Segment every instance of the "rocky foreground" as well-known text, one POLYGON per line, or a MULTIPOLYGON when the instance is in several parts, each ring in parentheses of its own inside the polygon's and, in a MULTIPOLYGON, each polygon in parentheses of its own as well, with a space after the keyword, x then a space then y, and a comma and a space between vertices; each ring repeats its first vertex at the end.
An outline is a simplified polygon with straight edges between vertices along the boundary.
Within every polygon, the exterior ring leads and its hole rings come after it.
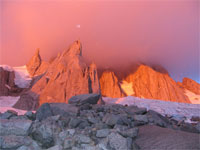
MULTIPOLYGON (((63 103, 45 103, 35 112, 37 113, 28 112, 24 115, 17 115, 17 113, 13 111, 8 111, 0 115, 0 149, 5 150, 40 150, 44 149, 53 150, 126 150, 149 149, 200 149, 199 139, 200 131, 200 122, 192 125, 184 122, 165 117, 154 111, 150 110, 148 111, 144 108, 139 108, 135 106, 124 106, 115 104, 109 105, 104 105, 96 104, 101 96, 97 94, 88 94, 86 95, 81 95, 75 96, 68 100, 69 104, 63 103)), ((200 121, 198 117, 196 121, 200 121)))

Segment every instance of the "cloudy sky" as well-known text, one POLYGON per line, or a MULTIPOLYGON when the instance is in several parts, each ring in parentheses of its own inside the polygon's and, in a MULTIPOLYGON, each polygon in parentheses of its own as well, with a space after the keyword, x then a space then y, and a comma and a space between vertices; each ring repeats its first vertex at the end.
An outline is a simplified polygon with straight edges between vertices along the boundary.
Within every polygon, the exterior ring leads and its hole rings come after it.
POLYGON ((88 60, 95 61, 98 66, 110 67, 124 65, 128 65, 139 61, 145 63, 161 65, 166 68, 174 79, 179 80, 187 76, 199 82, 200 70, 200 41, 199 37, 200 31, 200 4, 199 0, 100 0, 89 0, 85 1, 71 0, 0 0, 0 60, 0 64, 6 64, 14 66, 24 65, 34 53, 36 48, 40 48, 43 60, 47 60, 63 50, 68 48, 69 44, 75 40, 80 39, 83 46, 83 54, 88 60))

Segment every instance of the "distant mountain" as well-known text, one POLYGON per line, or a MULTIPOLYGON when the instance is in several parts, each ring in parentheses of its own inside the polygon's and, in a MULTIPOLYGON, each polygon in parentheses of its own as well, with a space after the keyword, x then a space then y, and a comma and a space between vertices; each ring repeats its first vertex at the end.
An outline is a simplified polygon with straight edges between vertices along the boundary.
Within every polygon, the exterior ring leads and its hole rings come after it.
MULTIPOLYGON (((40 58, 38 50, 28 64, 27 67, 31 75, 40 75, 40 79, 36 82, 34 84, 30 90, 26 93, 24 95, 29 95, 32 99, 36 99, 40 105, 44 103, 52 103, 57 102, 64 103, 68 103, 68 99, 76 95, 90 93, 100 93, 100 87, 98 78, 96 65, 93 63, 88 67, 82 58, 82 49, 80 41, 75 41, 68 49, 63 51, 63 53, 59 54, 50 64, 46 63, 45 67, 43 67, 44 62, 38 63, 42 61, 40 58)), ((22 102, 24 104, 23 95, 22 97, 15 106, 16 108, 20 108, 22 102)), ((24 98, 27 99, 27 97, 24 98)))
MULTIPOLYGON (((68 99, 75 95, 91 93, 101 93, 103 97, 121 98, 129 95, 141 98, 162 100, 167 101, 189 103, 193 103, 197 104, 200 96, 200 84, 188 78, 184 78, 182 83, 180 82, 176 83, 170 76, 166 69, 159 65, 150 66, 140 63, 139 63, 125 67, 120 67, 117 69, 106 68, 108 69, 100 68, 97 72, 97 66, 93 63, 88 66, 82 55, 82 47, 80 41, 75 41, 70 47, 59 54, 48 62, 43 61, 41 57, 38 48, 35 53, 21 73, 19 71, 0 66, 0 95, 13 95, 20 96, 19 101, 15 104, 14 108, 26 109, 30 110, 38 108, 42 103, 53 103, 55 102, 68 103, 68 99), (23 75, 24 70, 26 73, 23 75), (19 84, 24 86, 18 86, 19 84), (30 79, 31 76, 32 82, 30 79)), ((100 98, 100 102, 102 102, 100 98)))
MULTIPOLYGON (((118 72, 112 72, 113 76, 114 77, 108 77, 112 75, 106 73, 106 74, 102 71, 103 72, 101 76, 100 75, 100 80, 101 88, 103 96, 116 98, 114 97, 118 97, 124 97, 124 95, 130 95, 142 98, 153 99, 178 102, 191 103, 189 99, 185 93, 184 88, 183 88, 171 78, 168 72, 163 68, 159 66, 160 67, 152 67, 142 64, 140 64, 132 72, 122 78, 120 77, 114 76, 118 72), (116 87, 112 85, 115 83, 114 85, 117 85, 118 92, 117 96, 116 95, 116 87), (107 88, 109 87, 115 87, 113 88, 107 88), (105 82, 102 82, 102 78, 103 80, 105 82), (106 85, 101 83, 106 83, 106 85)), ((198 89, 199 88, 195 88, 200 84, 195 84, 195 87, 193 86, 195 82, 189 82, 184 81, 187 79, 184 79, 183 86, 190 90, 194 87, 193 91, 194 89, 198 89), (186 83, 188 84, 186 87, 186 83)), ((120 75, 123 76, 121 72, 120 71, 120 75)), ((125 71, 124 74, 128 74, 125 71)), ((107 72, 106 69, 105 72, 107 72)))

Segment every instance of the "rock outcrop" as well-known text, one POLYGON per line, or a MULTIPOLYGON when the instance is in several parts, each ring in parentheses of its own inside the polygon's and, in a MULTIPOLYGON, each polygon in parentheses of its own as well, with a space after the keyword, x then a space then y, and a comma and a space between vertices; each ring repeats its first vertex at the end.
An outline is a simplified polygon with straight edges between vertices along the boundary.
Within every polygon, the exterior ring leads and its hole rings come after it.
POLYGON ((28 71, 32 77, 33 76, 34 76, 36 72, 40 66, 42 61, 39 53, 39 49, 37 49, 34 55, 30 60, 26 66, 28 71))
POLYGON ((143 98, 154 99, 169 101, 179 102, 190 103, 189 99, 188 98, 184 93, 183 89, 181 89, 177 83, 166 73, 159 72, 155 70, 148 66, 144 65, 140 65, 136 71, 128 76, 125 80, 130 83, 131 81, 134 93, 134 96, 143 98))
POLYGON ((39 49, 37 49, 34 55, 27 64, 26 66, 28 71, 31 76, 34 76, 42 74, 46 71, 49 65, 49 63, 44 61, 42 61, 40 54, 40 53, 39 49))
POLYGON ((0 96, 18 95, 18 92, 19 94, 22 90, 22 89, 16 86, 15 81, 15 72, 12 70, 7 70, 2 67, 0 67, 0 96))
POLYGON ((183 78, 183 80, 181 86, 186 89, 196 94, 200 94, 200 84, 189 78, 183 78))
POLYGON ((0 67, 0 96, 5 96, 9 95, 9 91, 11 90, 11 86, 12 87, 15 85, 14 80, 15 76, 14 71, 11 72, 6 70, 2 67, 0 67))
POLYGON ((48 68, 46 72, 42 78, 34 84, 31 90, 31 92, 36 93, 38 96, 39 103, 40 105, 47 102, 52 103, 58 102, 63 103, 68 103, 68 99, 72 97, 73 96, 80 94, 95 93, 100 93, 100 88, 97 73, 97 69, 95 64, 91 64, 90 66, 87 66, 82 57, 82 49, 80 41, 75 41, 69 48, 69 49, 58 55, 48 66, 48 68))
POLYGON ((117 77, 116 76, 114 72, 110 71, 104 71, 101 76, 100 79, 100 83, 102 95, 108 97, 117 98, 124 97, 125 95, 122 90, 120 86, 120 84, 117 77))

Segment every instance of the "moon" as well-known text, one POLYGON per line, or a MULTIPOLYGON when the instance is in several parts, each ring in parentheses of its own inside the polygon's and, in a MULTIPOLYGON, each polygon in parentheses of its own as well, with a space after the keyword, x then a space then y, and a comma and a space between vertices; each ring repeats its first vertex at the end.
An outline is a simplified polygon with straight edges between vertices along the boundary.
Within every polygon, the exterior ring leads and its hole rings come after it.
POLYGON ((78 25, 77 23, 76 28, 80 28, 81 27, 79 23, 78 25))

